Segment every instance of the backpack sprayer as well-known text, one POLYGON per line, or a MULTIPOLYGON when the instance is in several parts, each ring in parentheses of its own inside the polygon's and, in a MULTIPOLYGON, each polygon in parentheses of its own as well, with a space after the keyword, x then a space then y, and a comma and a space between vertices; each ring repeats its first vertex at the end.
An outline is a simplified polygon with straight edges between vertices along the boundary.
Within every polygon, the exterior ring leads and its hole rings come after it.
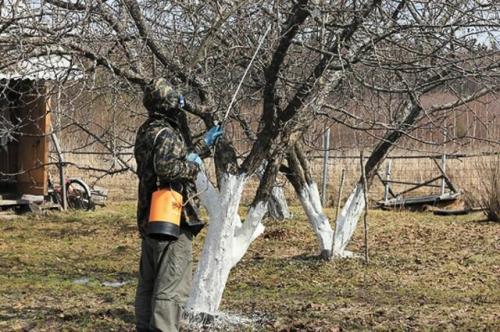
MULTIPOLYGON (((180 223, 183 205, 183 198, 181 194, 170 188, 159 188, 152 194, 147 231, 147 235, 152 238, 173 238, 177 239, 180 233, 180 223)), ((270 31, 272 25, 269 25, 259 42, 258 46, 253 55, 233 95, 230 103, 221 123, 214 121, 215 126, 223 126, 229 115, 231 109, 236 100, 237 95, 258 53, 261 48, 266 37, 270 31)), ((179 105, 185 105, 184 97, 179 96, 179 105)), ((161 131, 156 136, 153 145, 154 145, 161 131)), ((213 146, 215 150, 216 140, 213 146)))
MULTIPOLYGON (((146 233, 150 238, 161 239, 177 239, 180 234, 180 224, 183 205, 183 199, 182 194, 169 187, 167 188, 159 188, 153 192, 151 199, 148 223, 146 233)), ((153 147, 154 147, 159 136, 167 128, 164 128, 157 133, 153 142, 153 147)))
POLYGON ((152 238, 171 237, 177 239, 180 233, 180 223, 183 203, 182 205, 183 198, 181 194, 170 188, 163 189, 159 188, 152 195, 149 216, 149 220, 147 228, 147 235, 152 238))

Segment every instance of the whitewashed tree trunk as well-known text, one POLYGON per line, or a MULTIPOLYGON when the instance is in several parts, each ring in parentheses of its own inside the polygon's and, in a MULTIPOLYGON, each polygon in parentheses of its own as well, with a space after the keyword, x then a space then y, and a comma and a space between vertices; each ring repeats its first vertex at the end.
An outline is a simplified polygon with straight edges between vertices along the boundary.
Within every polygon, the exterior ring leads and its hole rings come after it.
POLYGON ((264 232, 265 228, 261 221, 264 217, 267 211, 267 203, 263 202, 259 202, 256 207, 251 207, 247 214, 245 221, 240 227, 236 227, 233 240, 232 255, 232 268, 239 262, 246 252, 253 241, 264 232))
POLYGON ((352 237, 352 236, 365 206, 362 183, 358 183, 353 191, 350 195, 340 214, 336 224, 335 234, 333 255, 339 257, 348 257, 353 254, 345 250, 346 247, 352 237))
POLYGON ((288 166, 284 168, 285 174, 292 185, 303 207, 309 221, 319 241, 321 253, 320 254, 323 259, 329 259, 332 254, 333 231, 331 227, 328 219, 324 212, 317 184, 313 179, 307 158, 302 151, 300 146, 297 144, 287 152, 287 160, 288 166))
POLYGON ((301 190, 298 196, 310 223, 320 243, 321 255, 323 258, 327 258, 331 256, 333 236, 333 231, 327 217, 324 213, 317 184, 313 182, 309 184, 306 184, 301 190))
POLYGON ((242 223, 238 214, 238 210, 243 189, 248 177, 244 175, 235 175, 225 174, 221 179, 220 192, 216 190, 207 178, 206 173, 200 172, 196 182, 201 201, 207 210, 209 217, 208 231, 193 282, 193 287, 187 305, 187 310, 192 313, 203 313, 214 314, 218 309, 231 268, 242 258, 252 241, 264 231, 264 227, 261 222, 263 217, 267 210, 267 205, 263 202, 252 206, 248 212, 246 221, 242 223))
MULTIPOLYGON (((421 105, 411 100, 407 100, 399 115, 400 121, 398 125, 398 130, 391 130, 386 133, 381 141, 373 150, 364 167, 366 175, 368 190, 379 167, 395 144, 401 137, 403 133, 410 132, 422 111, 421 105)), ((353 234, 365 206, 363 190, 363 181, 361 178, 351 194, 342 210, 336 225, 333 254, 340 257, 352 256, 352 253, 346 251, 345 249, 353 234)))
POLYGON ((323 259, 329 259, 332 254, 333 231, 329 222, 328 218, 324 212, 317 184, 313 178, 306 155, 303 152, 299 144, 295 144, 287 153, 287 160, 288 166, 282 168, 282 170, 292 185, 301 203, 309 221, 318 239, 321 252, 320 254, 323 259))
POLYGON ((269 200, 268 208, 270 217, 277 220, 281 220, 290 219, 291 216, 284 192, 283 187, 279 186, 274 186, 269 200))
MULTIPOLYGON (((280 220, 280 221, 291 218, 291 214, 290 214, 284 191, 282 186, 273 186, 271 193, 268 200, 268 212, 270 217, 276 220, 280 220)), ((267 165, 267 161, 264 161, 257 171, 256 174, 261 182, 267 165)))

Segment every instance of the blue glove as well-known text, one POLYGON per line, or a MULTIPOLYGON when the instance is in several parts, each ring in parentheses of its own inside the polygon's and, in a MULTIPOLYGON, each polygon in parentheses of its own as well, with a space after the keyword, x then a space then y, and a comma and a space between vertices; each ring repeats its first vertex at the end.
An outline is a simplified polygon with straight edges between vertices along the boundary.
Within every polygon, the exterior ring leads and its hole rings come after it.
POLYGON ((199 168, 202 168, 203 166, 203 162, 202 160, 197 153, 191 152, 186 156, 186 160, 193 162, 197 164, 199 168))
POLYGON ((183 95, 179 95, 178 100, 178 104, 179 108, 184 108, 185 104, 185 99, 183 95))
POLYGON ((204 136, 204 140, 207 146, 210 147, 216 142, 217 138, 221 136, 223 133, 223 128, 222 130, 221 126, 215 126, 208 130, 207 132, 204 136))

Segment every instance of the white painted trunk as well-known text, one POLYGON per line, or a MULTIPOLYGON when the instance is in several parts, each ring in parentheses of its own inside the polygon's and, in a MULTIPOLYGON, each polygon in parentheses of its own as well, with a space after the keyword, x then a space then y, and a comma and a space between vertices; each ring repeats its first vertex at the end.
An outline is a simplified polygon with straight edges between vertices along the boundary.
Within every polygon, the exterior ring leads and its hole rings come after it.
POLYGON ((210 219, 218 213, 220 208, 220 199, 218 191, 209 180, 204 170, 198 173, 196 181, 196 185, 198 194, 200 198, 201 202, 207 211, 210 219))
POLYGON ((291 215, 288 206, 284 192, 283 187, 279 186, 274 186, 272 190, 271 196, 269 200, 268 207, 270 217, 277 220, 281 220, 290 219, 291 215))
POLYGON ((322 253, 328 253, 332 250, 333 231, 327 217, 324 213, 317 185, 315 182, 308 184, 300 191, 299 198, 311 225, 320 243, 320 248, 322 253))
POLYGON ((336 224, 333 255, 343 257, 353 255, 349 252, 344 250, 351 239, 360 217, 363 212, 365 205, 363 193, 363 187, 362 183, 358 183, 353 191, 350 195, 340 214, 336 224))
POLYGON ((263 232, 264 228, 261 222, 267 208, 266 204, 262 203, 250 209, 245 222, 242 223, 238 214, 238 210, 243 189, 248 177, 244 175, 237 176, 226 174, 221 182, 220 192, 215 189, 204 173, 200 172, 196 182, 201 201, 207 210, 209 217, 208 231, 193 282, 193 287, 187 305, 187 310, 193 313, 200 312, 214 314, 218 309, 231 268, 242 258, 252 241, 263 232))
POLYGON ((253 241, 264 232, 265 228, 261 221, 266 213, 267 211, 267 203, 260 202, 254 207, 250 208, 247 214, 245 221, 241 226, 236 228, 233 241, 232 256, 232 267, 238 263, 244 255, 253 241))

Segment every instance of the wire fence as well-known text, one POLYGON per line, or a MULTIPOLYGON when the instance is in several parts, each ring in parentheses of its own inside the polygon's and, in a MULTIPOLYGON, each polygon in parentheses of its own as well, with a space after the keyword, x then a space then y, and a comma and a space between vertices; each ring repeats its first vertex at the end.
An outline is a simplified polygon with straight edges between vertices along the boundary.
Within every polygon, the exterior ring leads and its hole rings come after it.
MULTIPOLYGON (((85 169, 85 166, 89 166, 106 168, 113 163, 113 156, 108 153, 98 152, 72 151, 65 151, 65 160, 72 164, 66 168, 67 177, 82 177, 93 183, 109 188, 110 199, 119 200, 137 199, 137 177, 131 171, 127 171, 103 177, 101 172, 85 169), (80 165, 76 167, 71 165, 80 165)), ((348 155, 338 155, 334 153, 330 153, 325 164, 322 156, 311 156, 309 165, 314 178, 325 197, 325 207, 334 206, 337 199, 341 174, 344 169, 345 177, 344 190, 341 199, 342 205, 361 176, 359 156, 352 152, 348 155)), ((499 157, 500 152, 490 152, 492 153, 446 154, 446 174, 460 191, 476 195, 481 185, 481 170, 486 161, 499 157)), ((394 154, 389 156, 379 169, 380 176, 385 177, 386 163, 390 160, 392 165, 391 174, 391 179, 403 182, 424 182, 441 174, 434 161, 442 158, 442 154, 412 155, 394 154)), ((371 202, 384 199, 384 184, 378 179, 374 179, 373 184, 370 189, 369 195, 371 202)), ((297 203, 292 186, 287 182, 283 175, 280 175, 276 184, 284 187, 286 195, 291 204, 297 203)), ((243 201, 249 203, 255 190, 259 183, 257 178, 250 180, 243 196, 243 201)), ((418 195, 438 194, 440 188, 418 188, 413 194, 418 195)), ((132 167, 136 166, 132 153, 120 153, 119 156, 126 156, 132 167)), ((212 159, 208 158, 204 161, 209 172, 214 173, 212 159)), ((402 184, 392 184, 394 191, 402 191, 409 187, 402 184)), ((55 167, 51 174, 57 175, 55 167)))

